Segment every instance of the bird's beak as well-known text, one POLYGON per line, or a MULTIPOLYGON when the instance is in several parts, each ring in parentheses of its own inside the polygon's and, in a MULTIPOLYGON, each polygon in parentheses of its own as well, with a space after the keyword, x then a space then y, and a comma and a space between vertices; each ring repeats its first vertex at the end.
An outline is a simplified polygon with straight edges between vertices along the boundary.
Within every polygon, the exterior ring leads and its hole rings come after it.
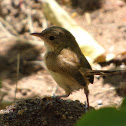
POLYGON ((41 33, 32 33, 29 35, 37 36, 38 37, 42 37, 41 33))

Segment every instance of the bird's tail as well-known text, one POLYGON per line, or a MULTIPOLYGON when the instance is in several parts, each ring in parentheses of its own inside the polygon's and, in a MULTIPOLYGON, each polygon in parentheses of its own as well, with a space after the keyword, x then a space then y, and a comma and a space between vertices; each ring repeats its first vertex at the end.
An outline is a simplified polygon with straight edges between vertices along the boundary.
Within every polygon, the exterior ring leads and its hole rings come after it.
POLYGON ((117 74, 126 73, 126 70, 88 70, 86 71, 88 75, 99 75, 104 76, 112 74, 117 74))

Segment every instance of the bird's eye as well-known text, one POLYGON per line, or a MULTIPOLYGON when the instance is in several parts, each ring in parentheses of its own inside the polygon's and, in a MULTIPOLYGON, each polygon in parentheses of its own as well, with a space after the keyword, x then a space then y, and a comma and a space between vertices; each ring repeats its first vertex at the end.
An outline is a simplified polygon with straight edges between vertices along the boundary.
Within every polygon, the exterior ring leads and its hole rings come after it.
POLYGON ((49 38, 50 40, 54 40, 56 38, 54 36, 50 36, 49 38))

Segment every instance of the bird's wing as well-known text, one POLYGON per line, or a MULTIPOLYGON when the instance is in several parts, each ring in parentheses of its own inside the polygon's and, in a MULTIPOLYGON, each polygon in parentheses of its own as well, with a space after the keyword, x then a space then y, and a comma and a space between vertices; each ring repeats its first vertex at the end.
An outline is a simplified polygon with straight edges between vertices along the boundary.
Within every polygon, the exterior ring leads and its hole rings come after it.
POLYGON ((85 55, 81 55, 80 60, 81 68, 80 66, 81 70, 80 70, 82 73, 86 73, 86 76, 87 74, 87 76, 89 80, 89 82, 93 84, 94 79, 94 75, 90 75, 87 71, 87 73, 86 72, 86 70, 89 71, 87 70, 92 70, 92 69, 89 63, 85 57, 83 56, 85 55))
POLYGON ((76 79, 76 80, 80 85, 85 86, 87 86, 85 85, 90 82, 88 82, 88 78, 86 78, 86 76, 80 72, 79 68, 80 69, 79 65, 80 67, 80 62, 78 58, 75 54, 75 53, 68 49, 63 49, 60 54, 59 54, 57 58, 58 66, 56 70, 58 72, 62 72, 67 74, 71 76, 76 79))

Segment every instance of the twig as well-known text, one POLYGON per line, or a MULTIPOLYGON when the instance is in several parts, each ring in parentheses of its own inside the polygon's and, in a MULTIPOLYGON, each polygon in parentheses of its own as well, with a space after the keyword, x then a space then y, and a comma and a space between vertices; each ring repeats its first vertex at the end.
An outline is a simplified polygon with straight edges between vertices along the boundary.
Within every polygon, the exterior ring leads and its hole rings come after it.
MULTIPOLYGON (((27 18, 28 16, 27 20, 28 18, 28 24, 30 32, 31 33, 35 32, 34 31, 34 30, 32 19, 31 12, 30 8, 27 12, 27 18)), ((36 44, 37 39, 38 38, 34 37, 32 38, 36 41, 34 41, 36 44)))
POLYGON ((29 27, 30 33, 33 33, 34 31, 32 19, 30 8, 27 12, 28 25, 29 27))
POLYGON ((0 20, 2 23, 3 24, 9 29, 12 33, 13 34, 17 36, 19 35, 15 29, 6 21, 1 17, 0 16, 0 20))
POLYGON ((5 35, 6 33, 6 36, 11 37, 13 36, 3 25, 0 21, 1 32, 2 30, 5 35))
POLYGON ((15 104, 16 98, 17 89, 17 85, 19 78, 19 73, 20 61, 20 54, 18 52, 17 59, 17 74, 16 87, 15 93, 14 102, 15 104))
POLYGON ((48 24, 45 16, 43 14, 42 26, 43 30, 44 29, 48 27, 48 24))

